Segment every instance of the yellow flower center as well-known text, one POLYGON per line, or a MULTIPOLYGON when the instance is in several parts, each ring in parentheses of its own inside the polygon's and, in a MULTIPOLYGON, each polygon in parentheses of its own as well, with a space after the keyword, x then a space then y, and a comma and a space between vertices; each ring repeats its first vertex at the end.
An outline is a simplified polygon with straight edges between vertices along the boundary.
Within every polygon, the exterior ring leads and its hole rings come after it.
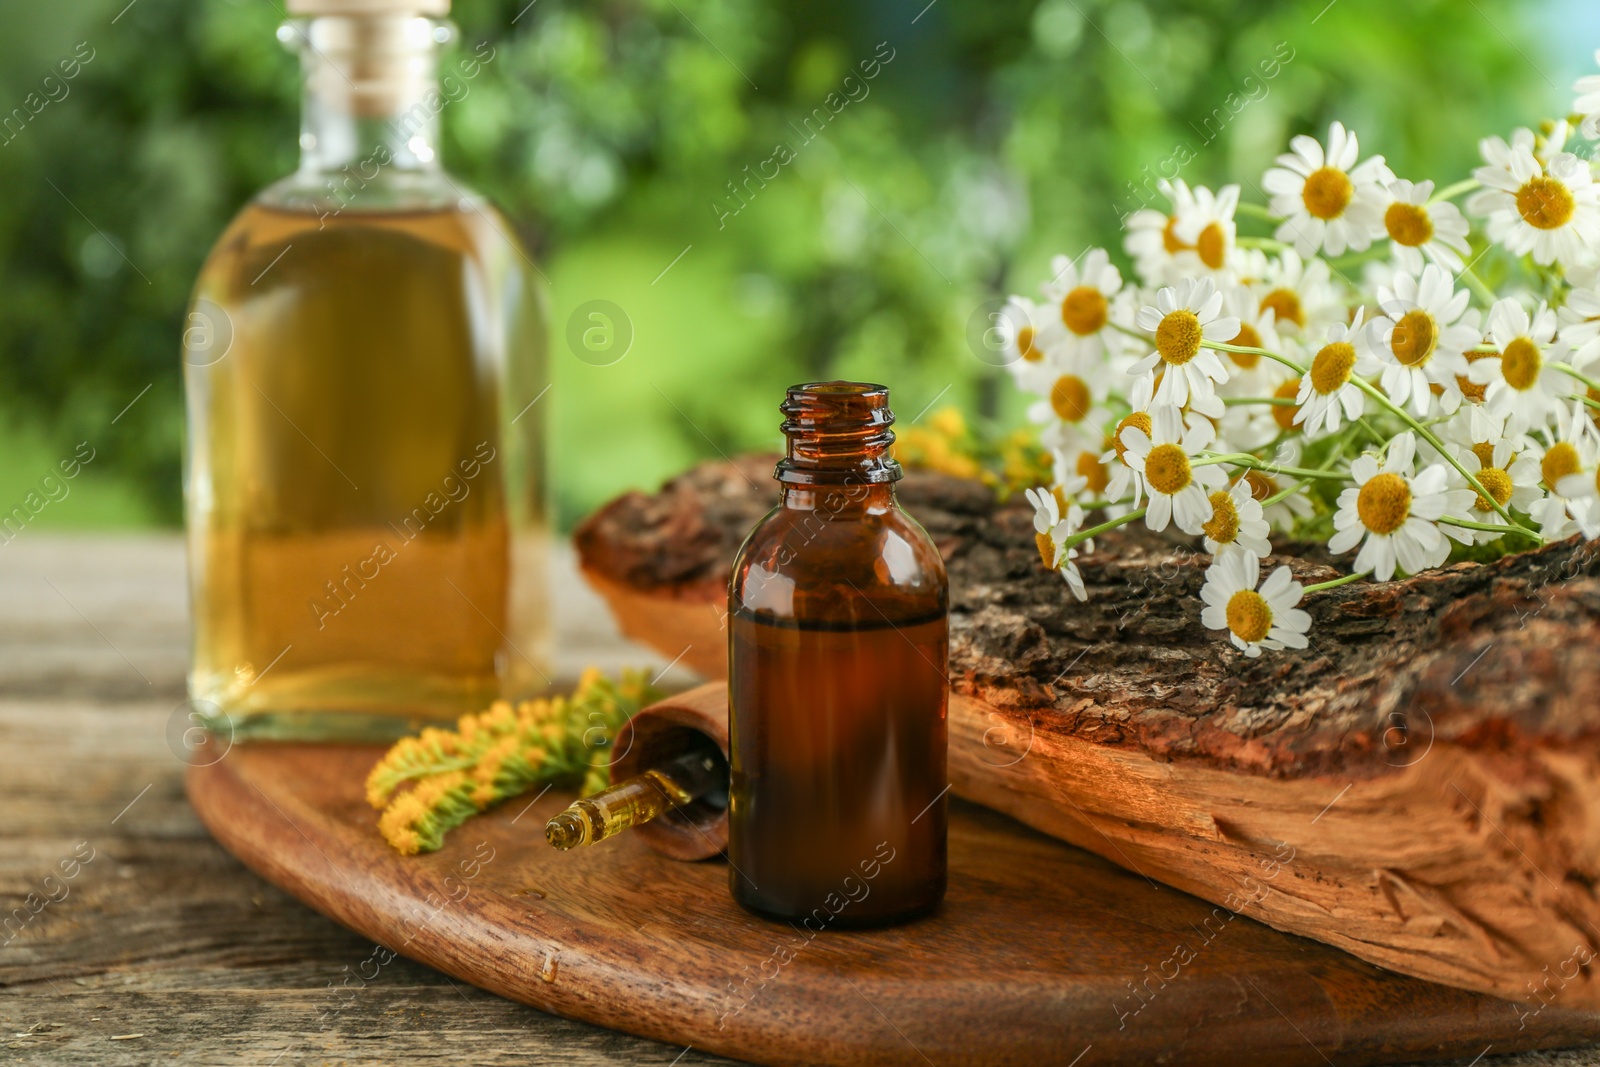
POLYGON ((1472 445, 1471 451, 1478 459, 1482 468, 1493 468, 1494 442, 1477 442, 1472 445))
POLYGON ((1581 466, 1576 448, 1570 443, 1563 441, 1555 444, 1547 451, 1541 462, 1541 474, 1545 487, 1552 492, 1556 492, 1556 487, 1561 479, 1578 472, 1581 466))
POLYGON ((1071 502, 1061 486, 1056 486, 1052 488, 1052 495, 1058 506, 1058 515, 1067 516, 1071 502))
POLYGON ((1163 245, 1167 253, 1174 255, 1178 252, 1191 247, 1177 237, 1175 230, 1178 220, 1176 216, 1172 216, 1167 219, 1163 232, 1163 245))
POLYGON ((1575 212, 1575 198, 1566 185, 1558 180, 1542 175, 1533 178, 1521 186, 1515 197, 1517 209, 1523 220, 1535 228, 1546 230, 1556 229, 1570 221, 1575 212))
MULTIPOLYGON (((1292 431, 1295 427, 1295 420, 1300 410, 1298 406, 1291 404, 1287 405, 1273 405, 1271 409, 1276 422, 1283 431, 1292 431)), ((1273 397, 1281 399, 1293 399, 1297 397, 1301 379, 1292 378, 1279 385, 1274 392, 1273 397)))
POLYGON ((1507 345, 1502 356, 1502 375, 1507 384, 1519 391, 1526 391, 1535 385, 1542 367, 1542 357, 1539 347, 1528 337, 1518 337, 1507 345))
POLYGON ((1067 422, 1078 422, 1089 412, 1091 404, 1091 395, 1088 385, 1080 378, 1071 374, 1059 377, 1051 388, 1050 399, 1051 406, 1058 417, 1067 422))
POLYGON ((1061 308, 1062 321, 1070 331, 1079 336, 1086 336, 1096 333, 1104 327, 1108 319, 1108 302, 1103 293, 1091 286, 1079 286, 1068 292, 1062 301, 1061 308))
POLYGON ((1404 315, 1394 329, 1390 338, 1390 348, 1397 359, 1403 366, 1412 367, 1423 365, 1431 358, 1437 341, 1437 331, 1434 319, 1429 313, 1420 309, 1413 309, 1404 315))
POLYGON ((1211 492, 1209 499, 1213 509, 1212 518, 1202 525, 1205 535, 1218 544, 1231 544, 1236 540, 1239 530, 1239 514, 1231 493, 1225 490, 1211 492))
POLYGON ((1398 474, 1386 472, 1375 475, 1362 486, 1357 499, 1358 516, 1367 529, 1378 534, 1390 534, 1401 527, 1410 514, 1411 490, 1406 480, 1398 474))
POLYGON ((1126 446, 1122 440, 1122 431, 1129 427, 1136 427, 1148 436, 1152 431, 1153 425, 1151 417, 1147 412, 1138 411, 1131 413, 1118 422, 1113 433, 1113 444, 1118 458, 1122 460, 1126 451, 1126 446))
POLYGON ((1055 569, 1056 551, 1058 546, 1049 533, 1035 533, 1035 540, 1043 565, 1047 569, 1055 569))
MULTIPOLYGON (((1236 346, 1258 348, 1263 347, 1262 339, 1258 331, 1249 323, 1241 322, 1240 330, 1228 343, 1236 346)), ((1251 369, 1257 365, 1261 357, 1254 353, 1238 353, 1228 352, 1228 357, 1238 366, 1244 369, 1251 369)))
POLYGON ((1231 595, 1226 608, 1226 619, 1229 630, 1243 642, 1252 643, 1264 640, 1269 634, 1273 619, 1271 608, 1260 594, 1252 590, 1242 589, 1231 595))
POLYGON ((1254 470, 1246 472, 1244 479, 1250 490, 1252 498, 1258 502, 1263 502, 1277 493, 1277 486, 1274 480, 1269 476, 1254 470))
MULTIPOLYGON (((1508 473, 1500 468, 1485 467, 1476 473, 1476 477, 1484 489, 1502 506, 1508 503, 1512 495, 1513 483, 1508 473)), ((1481 492, 1474 503, 1474 509, 1483 512, 1493 511, 1493 505, 1481 492)))
POLYGON ((1109 471, 1099 460, 1098 454, 1087 451, 1081 451, 1076 462, 1076 473, 1086 479, 1086 487, 1090 492, 1098 494, 1104 491, 1109 483, 1109 471))
POLYGON ((1315 218, 1329 220, 1339 217, 1351 201, 1353 194, 1353 186, 1348 176, 1337 168, 1324 166, 1307 177, 1303 189, 1302 198, 1308 212, 1315 218))
POLYGON ((1384 221, 1386 229, 1393 242, 1410 247, 1419 247, 1431 239, 1435 231, 1431 218, 1423 206, 1397 201, 1387 208, 1384 221))
POLYGON ((1314 358, 1310 372, 1313 388, 1320 395, 1334 394, 1348 382, 1357 358, 1355 349, 1350 343, 1341 341, 1325 345, 1314 358))
POLYGON ((1586 395, 1591 404, 1586 406, 1591 420, 1596 426, 1600 428, 1600 389, 1591 386, 1586 388, 1586 395))
POLYGON ((1035 345, 1036 331, 1031 325, 1025 325, 1018 330, 1016 337, 1017 346, 1022 359, 1031 362, 1037 362, 1043 359, 1044 353, 1035 345))
POLYGON ((1202 330, 1198 318, 1193 311, 1180 308, 1165 315, 1156 329, 1156 346, 1163 360, 1170 365, 1185 365, 1197 355, 1201 348, 1202 330))
POLYGON ((1153 447, 1145 458, 1146 478, 1152 490, 1170 495, 1178 493, 1191 483, 1191 468, 1189 458, 1178 444, 1164 444, 1153 447))
POLYGON ((1212 222, 1207 225, 1198 236, 1195 247, 1200 259, 1205 266, 1213 270, 1220 270, 1225 263, 1226 247, 1226 236, 1219 222, 1212 222))
POLYGON ((1275 312, 1275 321, 1280 323, 1289 322, 1303 328, 1305 324, 1305 316, 1300 298, 1294 290, 1286 288, 1279 288, 1268 293, 1259 304, 1262 313, 1270 309, 1275 312))
MULTIPOLYGON (((1465 398, 1475 403, 1483 403, 1485 399, 1487 386, 1473 381, 1469 377, 1462 375, 1455 375, 1456 383, 1465 398)), ((1490 352, 1468 352, 1464 354, 1468 363, 1497 354, 1490 352)))

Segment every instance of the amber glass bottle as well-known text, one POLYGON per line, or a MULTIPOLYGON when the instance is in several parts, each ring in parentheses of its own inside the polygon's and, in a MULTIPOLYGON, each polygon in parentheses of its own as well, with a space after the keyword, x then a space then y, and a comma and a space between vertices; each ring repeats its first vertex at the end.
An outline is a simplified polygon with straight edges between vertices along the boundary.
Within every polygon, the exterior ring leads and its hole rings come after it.
POLYGON ((437 52, 452 37, 447 0, 289 0, 290 19, 278 35, 302 59, 305 81, 300 168, 249 202, 214 247, 198 279, 184 338, 187 427, 185 474, 194 633, 189 692, 201 717, 240 736, 383 738, 541 687, 545 520, 543 449, 544 331, 529 261, 494 208, 441 168, 436 140, 440 114, 466 97, 494 53, 490 46, 459 50, 441 81, 437 52))
POLYGON ((886 924, 928 913, 941 901, 946 886, 947 580, 941 556, 923 529, 895 503, 893 484, 902 472, 887 452, 894 439, 887 389, 874 385, 831 381, 793 387, 782 407, 789 453, 776 469, 782 501, 751 533, 737 556, 730 586, 730 881, 734 898, 754 912, 801 923, 809 930, 886 924))

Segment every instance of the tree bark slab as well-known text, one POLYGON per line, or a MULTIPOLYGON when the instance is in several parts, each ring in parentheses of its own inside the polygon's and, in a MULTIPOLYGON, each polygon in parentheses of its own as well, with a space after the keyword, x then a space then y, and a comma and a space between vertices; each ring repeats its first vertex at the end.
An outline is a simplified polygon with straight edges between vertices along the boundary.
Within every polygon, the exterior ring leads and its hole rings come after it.
MULTIPOLYGON (((955 791, 1128 868, 1284 930, 1316 938, 1396 971, 1518 1000, 1530 1023, 1547 1004, 1600 1008, 1600 901, 1593 887, 1600 878, 1600 551, 1576 540, 1482 565, 1463 564, 1383 585, 1359 583, 1309 596, 1312 647, 1250 660, 1200 623, 1198 594, 1209 558, 1180 539, 1119 530, 1080 563, 1090 600, 1081 605, 1038 563, 1027 506, 999 503, 976 483, 913 471, 901 484, 901 500, 938 542, 951 575, 951 777, 955 791)), ((586 578, 605 596, 624 631, 714 678, 726 675, 725 586, 733 555, 748 529, 774 503, 768 456, 698 466, 653 494, 628 493, 598 511, 574 535, 586 578)), ((1305 583, 1336 576, 1315 545, 1265 561, 1264 570, 1286 562, 1305 583)))

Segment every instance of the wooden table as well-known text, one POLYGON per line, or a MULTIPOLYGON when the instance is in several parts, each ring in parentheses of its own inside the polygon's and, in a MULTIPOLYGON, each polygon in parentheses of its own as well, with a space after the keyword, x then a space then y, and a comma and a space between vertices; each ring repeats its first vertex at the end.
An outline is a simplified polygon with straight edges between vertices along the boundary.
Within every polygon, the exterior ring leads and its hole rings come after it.
MULTIPOLYGON (((209 839, 183 799, 182 763, 168 746, 169 721, 182 703, 187 632, 182 544, 176 537, 52 538, 25 533, 0 549, 0 919, 18 915, 0 935, 0 1064, 323 1064, 388 1063, 601 1065, 725 1063, 729 1061, 549 1016, 471 988, 426 967, 399 958, 347 1000, 332 993, 367 961, 374 947, 254 876, 209 839)), ((563 673, 592 662, 608 669, 661 660, 623 641, 563 556, 557 578, 563 673)), ((1600 1049, 1495 1057, 1491 1048, 1479 1067, 1600 1064, 1600 1049)))

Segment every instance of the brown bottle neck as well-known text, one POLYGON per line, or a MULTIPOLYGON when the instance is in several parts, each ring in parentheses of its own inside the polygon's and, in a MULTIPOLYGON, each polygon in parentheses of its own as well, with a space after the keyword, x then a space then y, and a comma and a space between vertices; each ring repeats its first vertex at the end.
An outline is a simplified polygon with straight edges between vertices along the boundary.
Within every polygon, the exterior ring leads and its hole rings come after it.
POLYGON ((784 484, 781 488, 781 506, 788 510, 814 512, 825 518, 844 517, 885 512, 897 506, 892 483, 858 483, 848 485, 796 485, 784 484))
POLYGON ((823 382, 791 387, 780 410, 786 415, 781 429, 787 440, 787 456, 776 466, 775 477, 787 490, 809 489, 817 492, 796 496, 796 506, 818 494, 831 497, 847 496, 852 503, 866 497, 890 507, 894 499, 888 489, 903 473, 889 451, 896 437, 891 428, 895 418, 888 404, 888 390, 882 386, 847 382, 823 382), (886 490, 881 495, 868 491, 878 489, 886 490))

